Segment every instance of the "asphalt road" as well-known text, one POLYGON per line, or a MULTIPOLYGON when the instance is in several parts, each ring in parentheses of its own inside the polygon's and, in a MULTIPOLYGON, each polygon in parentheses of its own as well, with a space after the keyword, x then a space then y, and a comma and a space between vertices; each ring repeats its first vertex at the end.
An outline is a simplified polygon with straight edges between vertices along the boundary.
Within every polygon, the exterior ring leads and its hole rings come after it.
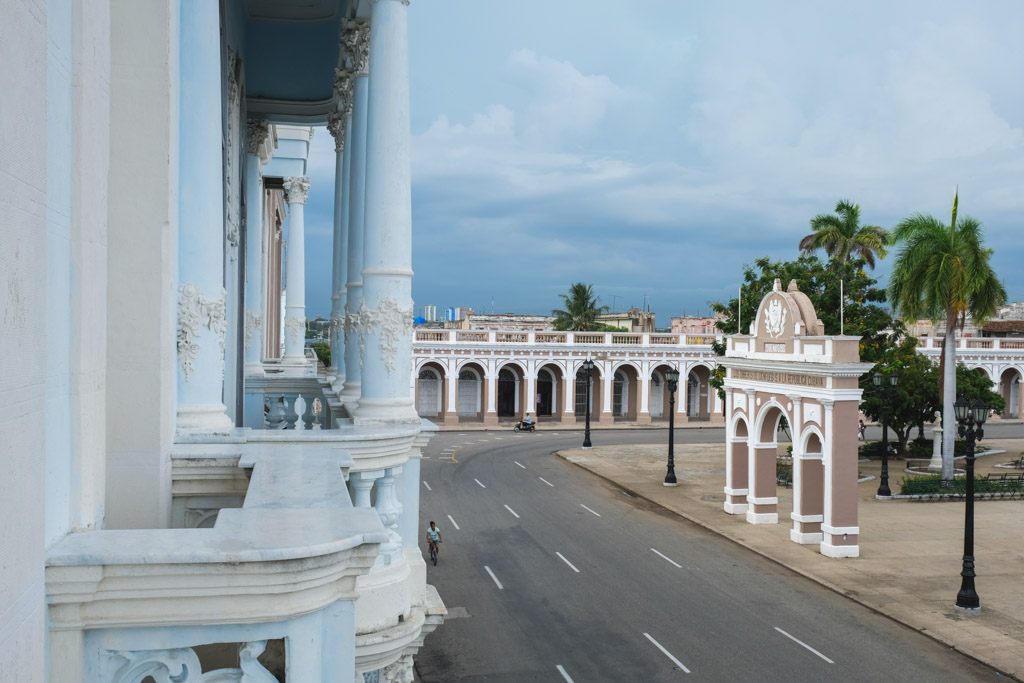
MULTIPOLYGON (((422 469, 421 520, 436 520, 444 536, 438 566, 428 566, 428 581, 436 586, 450 613, 447 622, 428 638, 415 663, 421 681, 670 681, 689 676, 709 680, 788 681, 931 681, 994 680, 1000 677, 984 667, 693 524, 660 510, 551 454, 555 450, 579 445, 581 432, 541 431, 533 435, 507 432, 440 433, 428 447, 422 469)), ((662 441, 664 431, 596 431, 594 445, 662 441)), ((722 429, 681 431, 680 442, 721 440, 722 429)))

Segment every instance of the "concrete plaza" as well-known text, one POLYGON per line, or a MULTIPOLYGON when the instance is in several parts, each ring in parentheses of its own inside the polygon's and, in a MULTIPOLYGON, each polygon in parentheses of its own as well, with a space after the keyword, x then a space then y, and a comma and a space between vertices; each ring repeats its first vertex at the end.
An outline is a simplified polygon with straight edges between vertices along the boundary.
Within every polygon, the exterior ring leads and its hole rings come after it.
MULTIPOLYGON (((607 446, 559 451, 559 455, 630 492, 667 509, 901 623, 1022 681, 1024 676, 1024 499, 978 501, 975 511, 975 554, 982 614, 968 617, 952 607, 959 587, 963 541, 964 507, 962 502, 879 501, 874 498, 879 470, 878 462, 861 462, 860 473, 875 477, 859 484, 860 503, 859 512, 861 556, 855 559, 830 559, 817 552, 817 546, 801 546, 789 541, 792 490, 779 486, 779 525, 749 525, 743 517, 723 513, 724 444, 680 444, 676 451, 677 488, 663 487, 667 451, 664 445, 607 446)), ((1019 457, 1024 448, 1024 439, 985 440, 988 447, 1007 451, 978 460, 978 475, 998 470, 994 465, 1019 457)), ((895 493, 904 474, 902 460, 890 464, 890 480, 895 493)))

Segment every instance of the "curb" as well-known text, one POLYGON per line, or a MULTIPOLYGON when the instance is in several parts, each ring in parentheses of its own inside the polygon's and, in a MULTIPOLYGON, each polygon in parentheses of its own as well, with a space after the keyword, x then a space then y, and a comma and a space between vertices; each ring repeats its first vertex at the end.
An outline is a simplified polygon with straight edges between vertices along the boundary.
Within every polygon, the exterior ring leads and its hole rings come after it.
POLYGON ((551 454, 597 477, 634 496, 684 519, 741 547, 771 562, 830 590, 866 608, 874 613, 912 630, 975 661, 1012 680, 1024 683, 1023 679, 1014 674, 1004 671, 988 661, 933 633, 926 629, 908 623, 847 592, 846 589, 816 575, 791 565, 764 552, 739 539, 733 537, 689 514, 669 508, 663 504, 606 476, 570 460, 559 451, 555 451, 551 454))

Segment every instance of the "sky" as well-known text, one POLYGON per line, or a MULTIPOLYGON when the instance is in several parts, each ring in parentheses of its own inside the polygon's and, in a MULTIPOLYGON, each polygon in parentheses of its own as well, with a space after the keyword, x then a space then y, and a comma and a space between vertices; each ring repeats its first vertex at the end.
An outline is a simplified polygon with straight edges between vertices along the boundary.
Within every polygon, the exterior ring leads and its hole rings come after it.
MULTIPOLYGON (((468 306, 479 312, 548 313, 576 280, 593 285, 602 302, 619 310, 648 303, 662 326, 674 315, 705 313, 709 302, 733 297, 745 266, 761 256, 790 260, 815 214, 830 212, 841 197, 860 203, 863 223, 889 227, 918 211, 948 222, 954 188, 959 187, 960 213, 978 218, 1011 301, 1024 297, 1024 2, 728 2, 572 0, 416 0, 409 6, 415 305, 468 306)), ((334 154, 332 138, 322 129, 314 137, 310 159, 311 193, 307 211, 307 302, 310 316, 329 315, 334 154)), ((875 272, 887 283, 892 255, 875 272)))

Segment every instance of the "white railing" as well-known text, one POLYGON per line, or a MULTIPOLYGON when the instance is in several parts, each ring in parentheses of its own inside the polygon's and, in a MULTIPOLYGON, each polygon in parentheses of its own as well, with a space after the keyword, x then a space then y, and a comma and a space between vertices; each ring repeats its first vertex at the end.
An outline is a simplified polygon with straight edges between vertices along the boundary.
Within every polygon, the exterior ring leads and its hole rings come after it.
MULTIPOLYGON (((1017 351, 1024 350, 1024 338, 1001 338, 995 337, 991 338, 968 337, 957 339, 956 349, 961 350, 1000 350, 1017 351)), ((918 345, 919 349, 938 350, 942 349, 943 337, 927 337, 918 339, 918 345)))
POLYGON ((540 345, 577 346, 605 346, 656 347, 663 349, 668 346, 683 347, 709 347, 717 339, 716 335, 703 334, 699 335, 656 333, 584 332, 530 331, 491 331, 437 330, 415 330, 414 344, 451 344, 478 343, 483 344, 517 346, 540 345))

